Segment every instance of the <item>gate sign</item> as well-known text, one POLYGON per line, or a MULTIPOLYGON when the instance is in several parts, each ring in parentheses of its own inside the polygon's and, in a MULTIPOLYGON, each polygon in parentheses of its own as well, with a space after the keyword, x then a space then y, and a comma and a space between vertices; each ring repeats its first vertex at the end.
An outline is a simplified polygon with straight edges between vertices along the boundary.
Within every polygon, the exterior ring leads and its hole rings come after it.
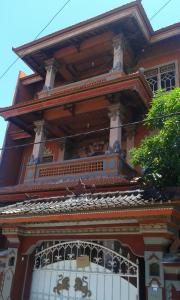
POLYGON ((57 299, 66 300, 81 300, 85 299, 94 300, 138 300, 138 266, 126 258, 115 252, 100 245, 92 243, 77 241, 73 242, 61 243, 46 249, 36 254, 30 296, 30 300, 53 300, 57 299), (83 264, 78 265, 77 260, 82 257, 83 264), (89 262, 87 266, 87 261, 89 262))
POLYGON ((80 256, 76 258, 76 262, 77 268, 82 268, 86 267, 90 265, 89 256, 85 255, 81 256, 80 256))

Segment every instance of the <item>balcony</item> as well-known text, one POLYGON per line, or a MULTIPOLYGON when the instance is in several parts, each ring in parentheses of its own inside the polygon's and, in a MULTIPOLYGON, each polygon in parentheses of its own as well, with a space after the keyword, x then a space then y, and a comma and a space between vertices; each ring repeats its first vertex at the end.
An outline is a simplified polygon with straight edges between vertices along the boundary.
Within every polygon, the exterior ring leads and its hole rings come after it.
POLYGON ((87 178, 109 176, 125 176, 132 175, 134 172, 129 165, 124 162, 117 153, 113 154, 108 154, 85 158, 68 160, 59 162, 47 163, 40 164, 27 166, 25 176, 24 183, 45 182, 43 183, 50 182, 54 182, 58 183, 71 180, 75 180, 79 178, 87 178))

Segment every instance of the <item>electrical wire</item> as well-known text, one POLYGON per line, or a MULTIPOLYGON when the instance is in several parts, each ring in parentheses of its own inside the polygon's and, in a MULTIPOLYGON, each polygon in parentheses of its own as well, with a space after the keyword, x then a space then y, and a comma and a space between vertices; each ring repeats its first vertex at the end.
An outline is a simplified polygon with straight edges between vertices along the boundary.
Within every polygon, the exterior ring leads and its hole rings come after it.
MULTIPOLYGON (((118 126, 111 127, 107 127, 99 129, 86 132, 83 132, 71 135, 55 138, 51 138, 44 140, 43 141, 34 143, 35 142, 29 143, 27 143, 19 145, 9 146, 0 148, 0 151, 15 149, 23 147, 26 147, 38 144, 41 144, 45 142, 54 141, 63 141, 67 139, 68 138, 76 138, 82 136, 86 136, 92 134, 101 132, 115 129, 120 128, 141 124, 145 122, 145 119, 139 121, 122 124, 118 126)), ((159 119, 163 120, 164 118, 168 118, 172 116, 175 116, 180 115, 180 112, 175 112, 177 113, 173 113, 165 115, 163 115, 155 118, 147 119, 150 120, 159 120, 159 119)))
POLYGON ((150 17, 150 21, 162 11, 172 0, 168 0, 167 2, 154 13, 155 14, 150 17))
MULTIPOLYGON (((72 1, 70 0, 66 1, 65 3, 56 13, 50 20, 43 28, 35 37, 33 40, 34 42, 44 31, 53 21, 63 10, 68 4, 68 3, 72 1)), ((0 76, 0 80, 4 77, 15 64, 21 57, 17 57, 5 70, 0 76)), ((24 51, 21 56, 24 56, 22 55, 26 52, 24 51)))
MULTIPOLYGON (((38 33, 34 39, 34 42, 41 34, 52 22, 57 16, 58 14, 62 12, 62 11, 71 0, 66 1, 65 3, 60 9, 51 19, 42 30, 38 33)), ((0 80, 4 77, 20 58, 21 57, 17 57, 5 70, 0 76, 0 80)), ((152 17, 149 19, 151 20, 161 12, 172 0, 168 0, 152 17)), ((23 56, 23 53, 22 54, 23 56)))

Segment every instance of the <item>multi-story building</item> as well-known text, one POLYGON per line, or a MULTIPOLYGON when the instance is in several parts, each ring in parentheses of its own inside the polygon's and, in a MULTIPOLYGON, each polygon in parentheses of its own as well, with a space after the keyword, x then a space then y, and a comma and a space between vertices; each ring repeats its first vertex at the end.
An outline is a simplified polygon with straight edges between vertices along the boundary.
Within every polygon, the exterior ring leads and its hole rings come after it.
POLYGON ((29 299, 83 299, 100 300, 171 299, 176 300, 180 298, 180 262, 178 255, 180 244, 179 235, 180 206, 173 196, 164 201, 159 194, 144 188, 141 183, 133 179, 138 176, 138 172, 131 163, 129 152, 132 147, 138 146, 143 137, 150 133, 141 125, 154 93, 159 87, 169 90, 179 85, 180 65, 180 23, 155 31, 153 30, 140 2, 136 1, 96 17, 13 49, 16 54, 35 72, 28 76, 20 71, 12 105, 0 109, 0 115, 8 122, 0 168, 0 224, 1 228, 0 251, 0 299, 24 300, 29 299))

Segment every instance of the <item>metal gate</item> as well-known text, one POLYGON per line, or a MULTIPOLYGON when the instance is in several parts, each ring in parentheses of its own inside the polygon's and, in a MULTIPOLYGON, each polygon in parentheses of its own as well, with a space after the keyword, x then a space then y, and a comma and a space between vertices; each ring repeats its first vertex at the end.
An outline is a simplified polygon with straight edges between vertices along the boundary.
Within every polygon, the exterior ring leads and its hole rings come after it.
POLYGON ((126 257, 94 242, 80 241, 70 241, 56 244, 36 253, 32 281, 30 296, 30 300, 53 300, 57 299, 66 300, 78 300, 82 299, 97 300, 137 300, 139 292, 138 281, 139 283, 139 273, 138 262, 132 262, 128 253, 126 257))

